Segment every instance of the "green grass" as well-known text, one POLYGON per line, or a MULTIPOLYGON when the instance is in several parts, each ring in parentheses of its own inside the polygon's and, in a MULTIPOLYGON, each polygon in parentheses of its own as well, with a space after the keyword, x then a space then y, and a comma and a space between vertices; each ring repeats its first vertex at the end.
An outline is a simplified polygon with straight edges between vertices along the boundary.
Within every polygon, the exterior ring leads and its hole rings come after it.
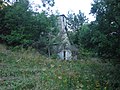
POLYGON ((87 60, 83 60, 69 61, 64 61, 52 59, 49 59, 41 55, 37 52, 34 50, 28 49, 30 50, 21 50, 12 52, 11 50, 7 50, 5 46, 1 45, 0 46, 0 90, 120 90, 120 82, 119 84, 120 77, 118 73, 120 70, 114 67, 112 64, 108 63, 104 63, 98 62, 100 60, 98 59, 93 60, 92 58, 87 60), (115 75, 116 73, 116 77, 115 75))

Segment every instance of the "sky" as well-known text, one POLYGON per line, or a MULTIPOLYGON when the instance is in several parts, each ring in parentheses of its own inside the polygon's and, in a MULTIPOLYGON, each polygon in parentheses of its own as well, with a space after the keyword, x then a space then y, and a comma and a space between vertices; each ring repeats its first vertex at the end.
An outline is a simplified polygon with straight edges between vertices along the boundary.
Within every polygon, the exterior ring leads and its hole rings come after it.
MULTIPOLYGON (((89 18, 89 21, 94 21, 95 20, 94 16, 91 15, 93 14, 89 14, 90 12, 91 7, 91 3, 93 3, 93 0, 54 0, 55 2, 55 6, 52 8, 51 8, 53 11, 54 13, 57 9, 58 10, 60 14, 64 14, 67 15, 68 11, 70 11, 74 13, 78 13, 79 11, 80 9, 82 13, 84 13, 87 18, 89 18)), ((40 4, 41 2, 41 0, 30 0, 30 1, 35 3, 33 4, 40 4)))

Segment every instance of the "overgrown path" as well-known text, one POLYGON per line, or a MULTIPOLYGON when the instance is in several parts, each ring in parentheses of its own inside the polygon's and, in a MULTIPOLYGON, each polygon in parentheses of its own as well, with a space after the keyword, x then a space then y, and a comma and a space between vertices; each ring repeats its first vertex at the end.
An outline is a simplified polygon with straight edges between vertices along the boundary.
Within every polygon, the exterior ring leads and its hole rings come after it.
POLYGON ((115 76, 120 70, 113 66, 112 64, 108 63, 102 63, 98 62, 99 60, 100 59, 93 60, 89 59, 85 60, 84 59, 75 61, 64 61, 48 59, 47 58, 42 56, 38 53, 33 50, 34 51, 28 50, 21 50, 18 52, 7 50, 6 49, 4 46, 0 46, 0 90, 119 90, 120 88, 120 84, 119 79, 120 81, 120 76, 115 76))

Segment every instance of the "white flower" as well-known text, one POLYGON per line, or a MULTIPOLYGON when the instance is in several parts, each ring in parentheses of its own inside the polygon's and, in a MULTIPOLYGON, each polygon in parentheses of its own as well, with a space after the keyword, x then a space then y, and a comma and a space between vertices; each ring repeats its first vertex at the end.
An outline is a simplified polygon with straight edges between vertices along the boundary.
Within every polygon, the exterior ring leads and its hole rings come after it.
POLYGON ((51 64, 52 69, 55 65, 51 64))
POLYGON ((62 79, 62 77, 60 76, 58 76, 58 79, 62 79))
POLYGON ((42 68, 42 71, 46 71, 46 68, 42 68))

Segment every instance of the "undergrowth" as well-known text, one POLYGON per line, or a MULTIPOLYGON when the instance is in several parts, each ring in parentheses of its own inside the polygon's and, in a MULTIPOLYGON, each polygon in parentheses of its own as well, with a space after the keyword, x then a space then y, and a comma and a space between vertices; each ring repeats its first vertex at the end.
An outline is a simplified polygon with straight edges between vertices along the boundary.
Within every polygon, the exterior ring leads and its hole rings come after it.
POLYGON ((120 76, 119 71, 120 73, 119 65, 113 66, 112 64, 108 63, 101 63, 99 59, 98 58, 94 59, 93 58, 86 60, 79 60, 63 61, 54 59, 50 59, 43 56, 34 50, 30 49, 26 50, 22 49, 18 51, 15 51, 7 50, 5 46, 1 45, 0 46, 0 90, 120 90, 120 76))

